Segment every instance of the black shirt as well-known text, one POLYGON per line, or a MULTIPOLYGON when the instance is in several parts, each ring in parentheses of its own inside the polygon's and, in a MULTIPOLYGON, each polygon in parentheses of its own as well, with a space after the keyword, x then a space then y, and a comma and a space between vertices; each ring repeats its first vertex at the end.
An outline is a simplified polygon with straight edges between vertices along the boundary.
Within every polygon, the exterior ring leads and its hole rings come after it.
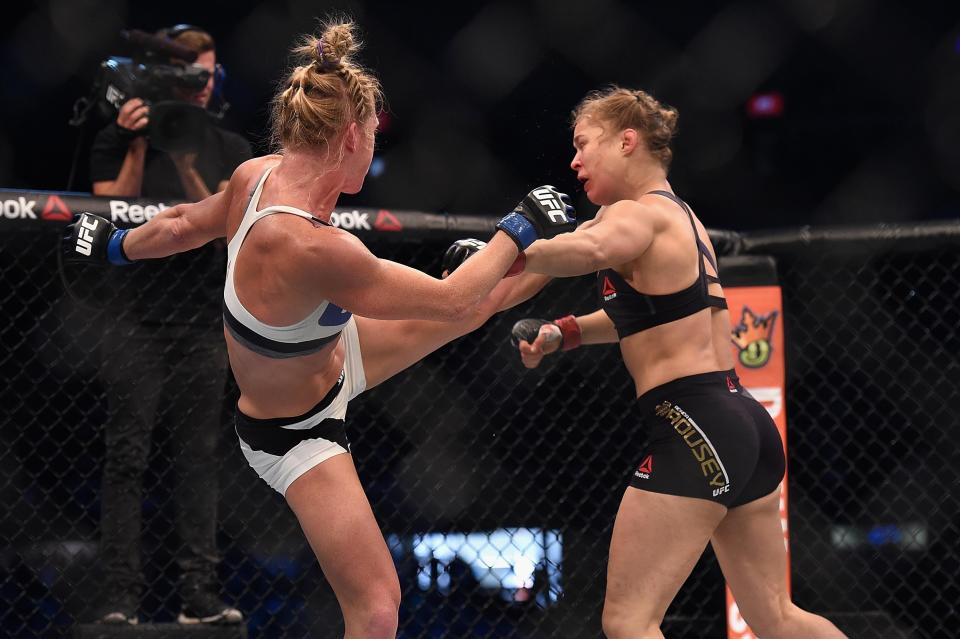
MULTIPOLYGON (((218 330, 222 321, 221 304, 226 265, 226 251, 222 241, 215 241, 201 248, 160 260, 146 260, 127 267, 113 267, 99 272, 97 285, 89 293, 90 302, 109 309, 118 317, 145 324, 199 326, 218 330)), ((237 166, 252 157, 251 146, 243 137, 211 125, 205 132, 202 146, 196 156, 195 167, 209 190, 215 194, 221 181, 228 180, 237 166)), ((166 152, 147 148, 141 196, 169 205, 186 199, 182 184, 172 159, 166 152)), ((117 179, 129 145, 129 138, 121 134, 116 124, 112 123, 98 132, 91 149, 90 170, 92 181, 108 181, 117 179)))
MULTIPOLYGON (((203 143, 195 161, 195 168, 211 192, 216 193, 220 182, 229 179, 233 171, 238 165, 252 157, 250 144, 243 137, 215 126, 208 126, 205 131, 203 143)), ((148 147, 145 161, 143 182, 140 197, 161 201, 172 200, 182 201, 186 198, 179 175, 168 153, 148 147)), ((115 180, 119 174, 129 146, 129 138, 121 133, 115 122, 98 131, 91 148, 90 171, 92 182, 115 180)))

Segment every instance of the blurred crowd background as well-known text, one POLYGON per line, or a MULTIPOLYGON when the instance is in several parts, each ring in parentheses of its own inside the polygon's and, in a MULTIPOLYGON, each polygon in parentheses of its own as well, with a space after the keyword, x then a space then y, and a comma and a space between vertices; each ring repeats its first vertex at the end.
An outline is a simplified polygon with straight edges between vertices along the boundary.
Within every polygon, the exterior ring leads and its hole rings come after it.
POLYGON ((185 21, 203 27, 215 36, 219 60, 227 70, 225 126, 249 137, 256 152, 267 152, 268 101, 288 61, 287 49, 299 35, 316 29, 316 18, 333 12, 351 15, 361 27, 367 44, 361 59, 381 77, 388 100, 377 158, 364 192, 343 204, 458 213, 499 214, 534 184, 549 182, 578 196, 584 216, 593 214, 568 166, 571 154, 568 112, 586 92, 612 82, 646 89, 681 112, 672 182, 709 226, 742 230, 786 226, 912 221, 960 217, 960 3, 895 0, 782 0, 711 3, 556 0, 464 3, 249 1, 191 3, 59 0, 17 6, 5 19, 0 47, 0 98, 4 115, 0 135, 0 186, 12 188, 89 191, 86 151, 98 122, 79 128, 68 125, 74 100, 88 94, 101 60, 133 53, 119 35, 123 28, 151 31, 185 21))

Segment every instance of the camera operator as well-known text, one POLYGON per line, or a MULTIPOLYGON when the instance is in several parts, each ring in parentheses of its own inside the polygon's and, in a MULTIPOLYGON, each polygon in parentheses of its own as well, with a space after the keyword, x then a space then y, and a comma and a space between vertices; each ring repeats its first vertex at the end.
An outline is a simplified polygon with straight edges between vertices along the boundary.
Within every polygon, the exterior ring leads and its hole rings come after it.
MULTIPOLYGON (((150 107, 142 97, 133 97, 121 105, 116 121, 98 132, 92 147, 90 166, 94 194, 106 196, 143 197, 160 200, 175 199, 198 201, 225 187, 235 167, 251 157, 250 145, 243 137, 214 126, 205 127, 202 138, 195 146, 199 152, 166 152, 150 147, 146 134, 150 118, 150 107)), ((213 38, 204 31, 183 24, 166 31, 175 43, 197 52, 195 64, 209 71, 207 83, 200 91, 192 92, 184 88, 172 88, 175 98, 204 108, 208 107, 216 89, 217 78, 222 74, 217 65, 213 38)))
MULTIPOLYGON (((216 545, 218 487, 217 452, 226 379, 226 356, 222 336, 220 299, 226 255, 222 245, 210 245, 201 251, 156 263, 146 262, 128 267, 122 274, 99 274, 100 303, 106 318, 102 345, 100 376, 108 397, 101 513, 101 558, 104 574, 104 600, 96 618, 103 623, 136 624, 144 584, 140 548, 143 481, 152 445, 167 450, 173 463, 158 464, 157 488, 173 485, 177 546, 173 552, 179 569, 180 623, 241 623, 242 613, 221 600, 216 572, 218 557, 216 545), (164 481, 167 467, 173 466, 174 481, 164 481)), ((197 201, 225 188, 234 169, 252 155, 247 140, 210 122, 176 152, 152 146, 151 107, 140 95, 124 101, 115 120, 98 132, 91 149, 90 168, 94 195, 149 198, 166 203, 175 200, 197 201)), ((178 25, 157 35, 198 53, 196 63, 211 72, 205 86, 197 92, 171 86, 170 98, 206 109, 218 88, 219 73, 212 36, 197 27, 178 25)), ((150 539, 169 539, 166 530, 150 539)))

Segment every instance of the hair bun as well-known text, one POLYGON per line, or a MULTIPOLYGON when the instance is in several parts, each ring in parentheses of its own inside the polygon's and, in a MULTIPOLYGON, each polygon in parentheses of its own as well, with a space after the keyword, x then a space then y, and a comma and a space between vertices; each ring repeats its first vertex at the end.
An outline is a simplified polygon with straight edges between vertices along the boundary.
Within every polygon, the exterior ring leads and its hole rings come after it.
POLYGON ((318 45, 318 59, 321 64, 340 64, 342 60, 358 49, 354 35, 354 25, 351 21, 327 24, 320 38, 320 45, 318 45))
POLYGON ((315 63, 321 71, 331 71, 337 69, 340 65, 340 60, 325 52, 322 38, 316 41, 315 52, 315 63))

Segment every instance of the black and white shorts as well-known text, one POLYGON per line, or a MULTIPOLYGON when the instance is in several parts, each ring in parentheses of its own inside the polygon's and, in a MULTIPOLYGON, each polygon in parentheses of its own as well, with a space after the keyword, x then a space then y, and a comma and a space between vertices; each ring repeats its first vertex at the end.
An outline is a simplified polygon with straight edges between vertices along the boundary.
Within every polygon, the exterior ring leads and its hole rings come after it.
POLYGON ((344 367, 337 383, 315 407, 303 415, 268 419, 254 419, 237 410, 236 427, 242 452, 251 466, 268 485, 283 494, 296 479, 315 466, 336 455, 350 452, 350 445, 344 428, 348 402, 365 390, 366 383, 356 323, 351 317, 341 333, 345 348, 344 367))
POLYGON ((785 471, 784 453, 779 431, 766 409, 742 387, 735 372, 731 370, 687 376, 656 387, 638 398, 638 407, 647 438, 639 463, 630 479, 630 486, 648 491, 710 500, 728 507, 739 506, 769 494, 779 486, 785 471))

